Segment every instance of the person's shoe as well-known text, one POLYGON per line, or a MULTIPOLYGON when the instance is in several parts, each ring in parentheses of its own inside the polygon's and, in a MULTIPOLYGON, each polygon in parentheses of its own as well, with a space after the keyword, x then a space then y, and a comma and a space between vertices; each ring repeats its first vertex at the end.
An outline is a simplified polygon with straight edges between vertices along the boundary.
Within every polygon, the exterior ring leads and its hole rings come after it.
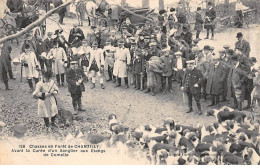
POLYGON ((140 88, 141 87, 136 87, 135 90, 139 90, 140 88))
POLYGON ((190 110, 185 113, 189 113, 193 112, 193 109, 190 109, 190 110))
POLYGON ((81 108, 78 109, 78 111, 87 111, 81 107, 81 108))
POLYGON ((114 79, 113 78, 112 83, 115 83, 116 81, 116 79, 114 79))
POLYGON ((125 85, 125 87, 123 88, 128 89, 129 87, 129 85, 125 85))
POLYGON ((35 91, 34 90, 33 88, 30 88, 30 91, 31 93, 35 91))
POLYGON ((247 105, 247 106, 242 109, 244 110, 248 110, 252 107, 249 105, 247 105))
POLYGON ((92 83, 91 89, 94 89, 95 87, 95 83, 92 83))
POLYGON ((203 39, 197 38, 195 38, 199 41, 203 39))
POLYGON ((66 25, 64 23, 60 23, 62 25, 66 25))
POLYGON ((9 79, 15 80, 17 79, 13 77, 9 79))
POLYGON ((14 90, 12 89, 8 87, 7 86, 6 90, 14 90))
POLYGON ((112 81, 112 79, 110 77, 107 81, 106 79, 107 82, 112 81))
POLYGON ((104 89, 105 89, 105 87, 102 83, 101 85, 101 88, 104 89))
POLYGON ((201 110, 198 110, 198 115, 202 115, 203 114, 201 110))
POLYGON ((122 85, 118 84, 114 86, 116 87, 114 88, 121 87, 121 86, 122 85))
POLYGON ((61 85, 63 88, 65 86, 63 82, 61 85))
POLYGON ((140 88, 140 91, 142 91, 144 90, 140 88))
POLYGON ((163 90, 162 94, 165 95, 166 94, 166 90, 167 89, 163 90))
POLYGON ((58 128, 58 127, 55 123, 51 123, 51 127, 54 128, 58 128))
POLYGON ((217 104, 213 103, 209 105, 206 107, 211 107, 217 104))
POLYGON ((214 37, 211 37, 211 40, 214 40, 214 37))
POLYGON ((209 37, 205 37, 207 38, 203 38, 205 39, 209 39, 209 37))
POLYGON ((150 91, 150 89, 148 87, 145 91, 144 89, 144 93, 149 93, 150 91))

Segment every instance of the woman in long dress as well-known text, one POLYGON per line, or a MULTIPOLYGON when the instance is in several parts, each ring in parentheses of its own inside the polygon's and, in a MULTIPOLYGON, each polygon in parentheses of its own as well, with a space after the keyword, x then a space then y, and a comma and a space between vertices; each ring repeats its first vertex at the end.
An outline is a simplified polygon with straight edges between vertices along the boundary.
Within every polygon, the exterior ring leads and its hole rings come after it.
POLYGON ((55 96, 58 94, 58 88, 55 83, 51 78, 52 78, 52 72, 50 71, 48 71, 43 73, 43 79, 39 82, 37 83, 35 91, 33 93, 33 97, 37 99, 38 99, 38 116, 44 119, 45 125, 47 129, 50 127, 49 118, 51 118, 51 126, 53 127, 57 127, 57 125, 55 123, 55 119, 58 112, 57 104, 55 96))

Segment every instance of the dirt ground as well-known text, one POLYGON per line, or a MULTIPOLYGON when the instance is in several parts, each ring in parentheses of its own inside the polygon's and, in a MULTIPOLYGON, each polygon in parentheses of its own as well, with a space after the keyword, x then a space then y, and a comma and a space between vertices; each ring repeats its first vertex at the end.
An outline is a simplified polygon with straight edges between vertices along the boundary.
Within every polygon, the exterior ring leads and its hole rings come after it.
MULTIPOLYGON (((105 90, 101 89, 97 80, 96 89, 90 89, 90 82, 85 83, 86 90, 83 94, 83 105, 87 111, 82 113, 83 121, 75 121, 72 127, 66 128, 60 128, 52 134, 47 135, 55 138, 63 138, 67 133, 72 131, 79 127, 91 129, 92 128, 96 129, 101 132, 109 128, 107 118, 110 113, 117 114, 118 120, 131 128, 135 128, 140 125, 147 124, 152 124, 156 126, 162 125, 163 119, 170 117, 177 121, 177 123, 196 126, 198 124, 208 125, 216 121, 213 116, 197 115, 195 113, 187 114, 184 112, 189 109, 183 101, 183 95, 177 88, 177 83, 174 84, 175 88, 173 93, 167 93, 165 96, 160 93, 154 96, 132 89, 132 85, 129 89, 119 88, 114 88, 114 84, 105 82, 105 90)), ((32 95, 29 91, 29 87, 25 80, 20 83, 20 66, 14 66, 13 70, 17 79, 9 81, 10 85, 14 90, 9 91, 5 91, 3 83, 0 84, 0 113, 0 120, 6 123, 7 125, 0 134, 2 136, 8 136, 12 135, 12 128, 15 123, 22 122, 26 124, 28 128, 27 136, 31 137, 35 137, 44 135, 44 124, 43 119, 37 117, 37 100, 33 99, 32 95)), ((249 41, 251 45, 251 56, 254 56, 260 60, 259 53, 260 33, 258 25, 251 25, 251 27, 247 29, 237 29, 231 28, 223 32, 217 33, 215 41, 207 40, 201 40, 200 46, 207 44, 214 46, 217 52, 223 45, 228 44, 233 48, 236 40, 235 36, 238 31, 245 33, 245 39, 249 41)), ((69 93, 67 87, 61 87, 58 96, 58 106, 63 108, 72 110, 71 98, 69 93)), ((68 37, 68 31, 72 28, 72 24, 77 22, 77 19, 65 18, 64 22, 66 25, 62 26, 65 37, 68 37)), ((47 32, 50 31, 54 32, 58 27, 56 23, 51 20, 47 20, 47 32)), ((12 54, 12 59, 19 56, 17 44, 13 45, 14 51, 12 54)), ((206 102, 202 102, 203 112, 205 113, 209 108, 205 107, 210 103, 210 99, 206 102)), ((89 28, 83 27, 83 29, 85 36, 89 28)), ((205 32, 201 34, 201 38, 205 37, 205 32)), ((58 18, 54 14, 53 19, 58 18)), ((194 102, 194 109, 197 110, 197 109, 194 102)))

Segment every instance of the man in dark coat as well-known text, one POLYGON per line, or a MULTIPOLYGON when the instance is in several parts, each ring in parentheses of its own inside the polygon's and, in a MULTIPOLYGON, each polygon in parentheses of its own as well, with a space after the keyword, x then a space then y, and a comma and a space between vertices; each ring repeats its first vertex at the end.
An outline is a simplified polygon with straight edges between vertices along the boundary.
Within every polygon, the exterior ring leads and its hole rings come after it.
MULTIPOLYGON (((64 7, 58 10, 59 18, 59 23, 63 25, 64 25, 63 20, 65 16, 66 11, 66 7, 64 7)), ((63 4, 62 0, 54 0, 52 1, 55 8, 63 4)))
POLYGON ((142 73, 144 72, 144 57, 140 49, 136 49, 136 51, 130 50, 130 52, 133 62, 133 66, 132 68, 133 72, 134 84, 134 88, 137 90, 142 89, 144 88, 140 88, 142 87, 140 86, 144 84, 142 83, 141 85, 141 77, 142 77, 141 74, 142 73))
POLYGON ((69 64, 71 64, 71 68, 67 71, 66 76, 66 80, 68 84, 68 90, 70 93, 72 98, 72 102, 74 110, 74 114, 77 114, 77 111, 85 111, 82 107, 82 99, 81 101, 82 94, 85 90, 84 84, 84 80, 85 82, 87 77, 81 68, 78 68, 78 61, 74 61, 74 60, 69 64))
POLYGON ((69 39, 68 41, 71 45, 71 47, 75 47, 77 48, 82 45, 82 41, 85 37, 83 32, 79 27, 78 29, 78 25, 76 24, 72 25, 75 27, 70 31, 69 39))
POLYGON ((0 59, 0 79, 2 79, 5 85, 7 91, 8 90, 12 90, 9 88, 8 81, 8 75, 9 67, 8 65, 10 61, 11 63, 11 56, 10 58, 11 49, 8 43, 6 41, 4 44, 0 44, 0 54, 1 52, 0 59))
POLYGON ((187 65, 187 69, 185 72, 183 79, 181 90, 183 90, 185 94, 186 93, 188 97, 188 101, 189 111, 187 111, 187 113, 191 113, 193 111, 192 104, 192 99, 194 96, 195 102, 196 100, 198 110, 198 114, 200 115, 202 114, 200 100, 201 89, 201 85, 204 80, 203 76, 200 70, 199 70, 194 67, 195 61, 196 60, 188 60, 190 61, 186 61, 187 65))
POLYGON ((36 53, 35 53, 36 55, 39 59, 40 64, 41 68, 41 70, 44 70, 44 63, 47 69, 48 66, 48 62, 47 64, 46 56, 45 58, 43 55, 47 56, 47 47, 45 42, 41 40, 43 39, 40 37, 39 37, 36 43, 36 53))
POLYGON ((44 43, 46 44, 47 54, 53 47, 53 42, 52 35, 53 33, 52 32, 48 32, 47 35, 47 37, 44 41, 44 43))
POLYGON ((218 105, 219 101, 219 96, 223 93, 224 87, 224 82, 227 77, 227 72, 224 66, 220 61, 219 58, 214 58, 212 63, 210 64, 207 81, 206 90, 207 94, 211 95, 212 97, 212 103, 208 106, 211 106, 218 105))
POLYGON ((188 44, 191 49, 192 47, 192 34, 189 30, 188 25, 183 25, 183 30, 182 28, 183 31, 180 35, 182 40, 183 40, 188 44))
POLYGON ((196 33, 196 39, 200 40, 199 36, 201 32, 203 29, 203 24, 204 22, 201 15, 201 10, 202 12, 201 7, 199 7, 197 8, 196 17, 195 26, 194 30, 198 31, 196 33))
POLYGON ((216 16, 216 12, 214 8, 213 7, 211 2, 208 2, 208 9, 206 10, 205 19, 205 23, 204 28, 207 29, 207 37, 204 39, 209 39, 209 30, 211 30, 212 34, 212 38, 211 38, 213 41, 214 37, 215 21, 216 16))
POLYGON ((243 34, 240 32, 238 32, 236 37, 238 40, 235 44, 235 51, 239 51, 246 56, 249 57, 251 49, 250 50, 250 45, 247 41, 243 39, 243 34))
POLYGON ((21 12, 23 9, 23 3, 24 5, 23 0, 7 0, 6 4, 7 6, 10 10, 10 12, 15 13, 21 12))
POLYGON ((234 99, 234 109, 239 109, 237 110, 242 111, 242 102, 244 98, 241 96, 245 94, 246 82, 248 78, 247 77, 248 74, 247 73, 245 66, 242 65, 239 61, 239 59, 237 55, 233 55, 231 58, 231 61, 234 67, 230 69, 229 75, 228 86, 229 91, 234 99))
POLYGON ((186 71, 184 71, 186 68, 186 59, 180 56, 182 56, 182 53, 179 51, 174 54, 176 57, 173 62, 173 69, 175 73, 175 76, 177 81, 180 85, 181 88, 182 84, 184 73, 186 71))
POLYGON ((177 11, 176 15, 178 19, 178 23, 181 23, 182 24, 187 22, 187 17, 186 19, 187 11, 185 7, 182 2, 179 2, 179 5, 176 10, 177 11))

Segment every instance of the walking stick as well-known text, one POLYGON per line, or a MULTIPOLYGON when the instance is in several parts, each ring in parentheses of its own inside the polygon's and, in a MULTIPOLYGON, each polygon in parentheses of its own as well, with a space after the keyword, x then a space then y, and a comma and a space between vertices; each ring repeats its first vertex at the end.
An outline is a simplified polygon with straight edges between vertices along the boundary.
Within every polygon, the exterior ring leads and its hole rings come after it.
POLYGON ((140 85, 140 89, 143 90, 143 72, 141 72, 140 85))
POLYGON ((22 83, 23 71, 23 63, 21 63, 21 73, 20 71, 21 75, 21 81, 22 83))

